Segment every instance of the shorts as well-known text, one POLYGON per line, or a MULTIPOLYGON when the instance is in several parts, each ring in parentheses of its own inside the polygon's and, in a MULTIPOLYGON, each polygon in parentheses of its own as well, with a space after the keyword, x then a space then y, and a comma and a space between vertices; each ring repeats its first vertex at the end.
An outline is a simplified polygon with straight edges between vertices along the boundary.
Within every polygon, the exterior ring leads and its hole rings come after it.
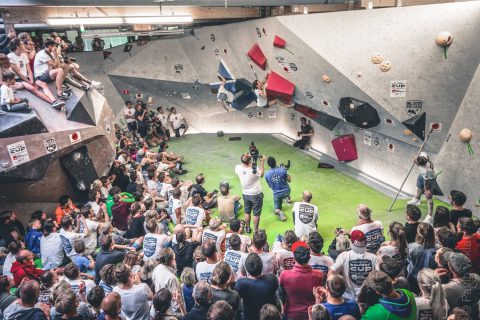
POLYGON ((253 195, 243 195, 244 205, 244 212, 249 215, 252 211, 253 208, 253 215, 256 216, 260 216, 261 214, 262 209, 263 205, 263 193, 259 193, 261 194, 253 195))
POLYGON ((136 132, 137 130, 137 125, 136 121, 132 121, 134 122, 127 122, 127 127, 130 132, 136 132))
POLYGON ((289 197, 290 195, 290 190, 289 190, 285 192, 277 195, 274 194, 274 208, 275 210, 279 210, 282 209, 282 203, 284 199, 289 197))
POLYGON ((37 77, 36 76, 36 80, 38 80, 42 81, 46 83, 50 83, 54 81, 55 80, 51 78, 49 74, 49 71, 46 72, 41 75, 37 77))

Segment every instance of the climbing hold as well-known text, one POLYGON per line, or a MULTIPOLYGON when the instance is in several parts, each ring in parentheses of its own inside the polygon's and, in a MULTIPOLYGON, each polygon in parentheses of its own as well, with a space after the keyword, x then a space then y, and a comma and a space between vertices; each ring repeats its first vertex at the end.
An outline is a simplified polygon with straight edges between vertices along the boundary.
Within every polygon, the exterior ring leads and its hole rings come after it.
POLYGON ((330 77, 327 75, 322 75, 322 80, 328 83, 332 82, 331 81, 330 77))
POLYGON ((412 136, 413 134, 413 132, 411 130, 405 129, 403 132, 404 135, 408 136, 412 136))
POLYGON ((465 128, 460 131, 459 136, 460 140, 466 143, 467 145, 468 154, 472 156, 474 152, 470 142, 472 140, 473 136, 471 129, 465 128))
POLYGON ((151 97, 148 97, 147 104, 148 105, 150 106, 153 105, 153 97, 149 96, 151 97))
POLYGON ((377 53, 371 57, 371 59, 372 63, 376 64, 380 64, 383 60, 383 58, 381 54, 379 53, 377 53))
POLYGON ((357 77, 362 77, 363 75, 363 73, 359 71, 358 73, 357 71, 357 77))
POLYGON ((392 63, 389 61, 383 61, 380 65, 380 70, 383 72, 388 72, 392 67, 392 63))
POLYGON ((446 31, 443 31, 437 34, 436 41, 437 45, 441 46, 443 47, 448 46, 453 42, 453 38, 450 32, 446 31))

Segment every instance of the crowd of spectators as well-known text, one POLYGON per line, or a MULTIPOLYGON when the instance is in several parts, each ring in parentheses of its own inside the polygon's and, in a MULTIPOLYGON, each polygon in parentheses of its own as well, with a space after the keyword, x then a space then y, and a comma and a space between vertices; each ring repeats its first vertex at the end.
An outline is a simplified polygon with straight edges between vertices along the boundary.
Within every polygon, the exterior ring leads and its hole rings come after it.
MULTIPOLYGON (((355 213, 359 222, 350 228, 330 230, 336 237, 327 247, 318 229, 322 215, 329 215, 312 204, 312 192, 305 190, 301 200, 292 205, 293 224, 285 224, 286 231, 269 244, 266 230, 258 228, 264 196, 258 182, 263 176, 265 157, 261 157, 259 169, 252 169, 251 153, 242 155, 242 164, 235 169, 241 181, 246 219, 241 221, 238 215, 242 197, 230 193, 228 181, 219 182, 220 192, 204 189, 205 176, 199 173, 193 181, 182 181, 184 156, 168 150, 168 141, 182 136, 188 128, 187 121, 173 108, 150 113, 142 96, 135 101, 127 101, 124 113, 127 129, 116 126, 116 159, 108 175, 92 181, 87 202, 75 204, 68 194, 61 196, 54 212, 36 211, 31 214, 26 229, 13 210, 0 212, 0 251, 2 275, 0 279, 0 319, 110 319, 147 320, 173 319, 246 320, 415 319, 432 320, 453 319, 479 319, 480 281, 480 237, 478 220, 473 219, 472 211, 464 207, 466 196, 462 191, 451 190, 450 197, 453 210, 440 205, 421 222, 421 210, 415 205, 407 205, 404 216, 386 227, 387 240, 382 222, 374 219, 371 208, 364 204, 359 204, 355 213), (253 210, 254 231, 250 230, 250 214, 253 210)), ((21 68, 12 68, 23 82, 50 98, 41 81, 63 79, 57 84, 58 98, 69 98, 63 81, 72 76, 85 86, 94 84, 68 63, 55 65, 62 55, 62 39, 54 34, 45 43, 45 49, 31 56, 24 47, 30 37, 21 35, 10 40, 12 53, 35 61, 34 79, 29 66, 26 73, 17 73, 21 68), (42 61, 47 64, 44 73, 37 65, 42 61)), ((290 179, 285 168, 277 167, 274 159, 267 159, 270 169, 265 176, 274 193, 276 213, 281 221, 286 221, 281 202, 290 202, 290 179), (277 180, 274 175, 283 176, 284 184, 275 187, 277 180)))
POLYGON ((65 103, 72 95, 70 85, 85 91, 99 87, 102 83, 86 78, 80 71, 80 67, 75 58, 65 55, 75 51, 75 47, 65 36, 61 37, 58 33, 52 32, 43 43, 43 47, 37 46, 34 40, 29 33, 25 32, 17 34, 12 31, 7 35, 3 35, 0 39, 0 78, 1 86, 0 115, 9 112, 31 112, 28 99, 16 97, 14 92, 18 90, 27 90, 59 111, 64 110, 65 103), (55 88, 53 93, 48 84, 55 82, 55 88))

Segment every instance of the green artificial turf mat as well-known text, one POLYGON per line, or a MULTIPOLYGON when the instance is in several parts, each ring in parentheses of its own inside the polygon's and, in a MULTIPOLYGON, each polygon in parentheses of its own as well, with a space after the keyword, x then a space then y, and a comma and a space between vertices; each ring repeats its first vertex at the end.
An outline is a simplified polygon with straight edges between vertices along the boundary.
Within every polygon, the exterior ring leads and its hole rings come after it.
MULTIPOLYGON (((342 227, 347 230, 357 224, 356 206, 360 203, 366 203, 373 211, 372 218, 382 222, 386 232, 391 221, 397 221, 404 224, 406 220, 405 215, 406 200, 398 200, 390 214, 388 210, 392 199, 364 184, 334 169, 319 169, 317 160, 269 135, 263 134, 239 134, 243 139, 239 141, 229 141, 228 138, 236 135, 226 135, 220 138, 213 134, 197 134, 171 139, 169 150, 185 156, 184 169, 188 170, 187 174, 180 176, 182 180, 194 180, 197 174, 203 173, 206 179, 205 187, 208 192, 218 189, 220 181, 229 181, 231 188, 231 194, 241 195, 240 181, 234 172, 235 165, 240 164, 240 156, 247 151, 249 144, 254 141, 261 155, 274 156, 277 161, 277 165, 291 161, 291 166, 289 173, 292 178, 291 187, 292 202, 301 201, 303 190, 310 190, 313 194, 312 203, 318 206, 319 211, 318 230, 325 240, 324 252, 334 237, 333 233, 336 227, 342 227)), ((260 224, 260 228, 265 229, 271 244, 277 234, 283 234, 285 230, 293 229, 292 214, 292 206, 284 203, 283 210, 287 216, 287 222, 280 222, 273 212, 273 195, 266 182, 263 178, 261 183, 265 197, 260 224)), ((427 211, 425 200, 420 207, 424 217, 427 211)), ((243 209, 240 209, 240 218, 243 219, 243 209)), ((265 172, 269 166, 265 164, 265 172)))

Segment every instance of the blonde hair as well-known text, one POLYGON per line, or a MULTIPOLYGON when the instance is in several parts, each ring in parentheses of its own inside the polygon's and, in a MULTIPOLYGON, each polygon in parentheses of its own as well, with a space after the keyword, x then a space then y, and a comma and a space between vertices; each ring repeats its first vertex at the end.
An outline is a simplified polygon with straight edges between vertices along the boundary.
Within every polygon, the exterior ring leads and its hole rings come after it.
POLYGON ((194 286, 196 282, 196 279, 195 274, 193 269, 189 267, 185 267, 182 272, 180 277, 183 284, 189 286, 194 286))
POLYGON ((339 234, 336 238, 336 250, 340 253, 350 250, 350 240, 343 234, 339 234))
POLYGON ((447 315, 444 307, 446 302, 446 297, 439 277, 433 270, 428 268, 424 268, 418 273, 417 280, 422 293, 426 293, 424 297, 429 299, 429 303, 432 309, 433 320, 441 320, 445 319, 447 315))

